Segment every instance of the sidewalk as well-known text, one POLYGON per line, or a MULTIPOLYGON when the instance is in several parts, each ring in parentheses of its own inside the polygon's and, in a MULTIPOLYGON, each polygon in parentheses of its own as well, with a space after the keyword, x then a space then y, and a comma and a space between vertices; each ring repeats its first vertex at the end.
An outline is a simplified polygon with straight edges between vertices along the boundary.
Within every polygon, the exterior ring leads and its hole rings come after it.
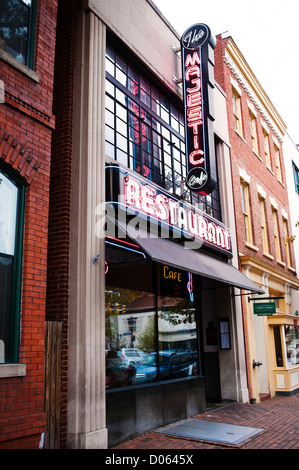
MULTIPOLYGON (((156 430, 117 446, 113 449, 231 449, 299 449, 299 394, 287 397, 276 397, 262 401, 257 404, 248 404, 234 403, 194 416, 195 419, 214 422, 261 429, 262 431, 236 445, 209 441, 187 437, 179 437, 168 434, 162 434, 156 430)), ((171 432, 171 428, 165 427, 162 432, 171 432)))

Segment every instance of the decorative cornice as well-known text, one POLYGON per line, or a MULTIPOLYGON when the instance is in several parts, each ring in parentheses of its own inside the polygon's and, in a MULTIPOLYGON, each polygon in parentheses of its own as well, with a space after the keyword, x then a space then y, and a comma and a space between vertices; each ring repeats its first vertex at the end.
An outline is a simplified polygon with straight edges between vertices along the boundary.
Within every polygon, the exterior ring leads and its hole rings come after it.
POLYGON ((246 255, 240 257, 240 261, 243 268, 249 266, 262 274, 269 274, 270 276, 275 278, 285 285, 285 283, 289 283, 292 288, 299 289, 299 280, 294 273, 293 275, 287 273, 280 268, 272 265, 265 261, 260 259, 255 256, 246 255))
POLYGON ((55 118, 52 114, 50 115, 46 113, 26 102, 20 98, 5 90, 5 103, 10 105, 16 108, 20 111, 26 114, 36 120, 53 129, 55 128, 55 118))
POLYGON ((230 70, 235 78, 249 96, 252 102, 275 135, 281 142, 286 132, 286 126, 268 97, 243 57, 231 37, 227 44, 223 60, 230 70))

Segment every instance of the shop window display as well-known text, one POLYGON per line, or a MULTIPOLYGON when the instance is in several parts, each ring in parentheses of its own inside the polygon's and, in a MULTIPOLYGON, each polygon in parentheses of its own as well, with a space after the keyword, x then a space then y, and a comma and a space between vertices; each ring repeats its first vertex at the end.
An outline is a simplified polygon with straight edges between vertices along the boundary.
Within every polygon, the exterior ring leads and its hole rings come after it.
POLYGON ((106 389, 112 389, 156 382, 190 377, 199 374, 198 345, 197 325, 191 273, 179 271, 167 266, 157 265, 146 260, 135 252, 125 253, 124 244, 118 247, 114 244, 113 248, 106 245, 106 261, 107 265, 106 280, 106 389))
POLYGON ((283 355, 284 352, 286 359, 286 367, 294 366, 299 364, 299 330, 298 326, 294 325, 284 325, 282 332, 285 334, 281 335, 281 326, 274 326, 274 336, 276 356, 276 367, 284 367, 283 355), (280 341, 283 336, 284 341, 280 341))
POLYGON ((299 330, 298 326, 285 326, 285 341, 286 345, 287 363, 288 366, 298 365, 299 363, 299 330))

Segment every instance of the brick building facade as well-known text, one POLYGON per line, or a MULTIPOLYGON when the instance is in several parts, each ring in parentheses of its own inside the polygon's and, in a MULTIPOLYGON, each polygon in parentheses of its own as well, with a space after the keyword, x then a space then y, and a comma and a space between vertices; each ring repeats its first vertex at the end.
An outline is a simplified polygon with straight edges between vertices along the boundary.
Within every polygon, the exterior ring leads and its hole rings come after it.
POLYGON ((0 314, 1 320, 0 341, 0 448, 38 448, 45 429, 46 420, 43 397, 44 387, 45 316, 46 296, 48 218, 51 153, 51 139, 56 120, 52 110, 57 1, 33 0, 29 2, 2 2, 0 25, 0 78, 4 92, 0 107, 0 192, 0 241, 0 253, 1 285, 6 287, 0 293, 0 314))
MULTIPOLYGON (((163 164, 167 159, 174 175, 179 159, 183 169, 183 137, 172 124, 183 109, 181 89, 178 84, 181 68, 178 52, 180 38, 150 0, 130 0, 128 8, 116 1, 59 1, 33 0, 20 3, 29 20, 26 41, 12 43, 4 25, 0 26, 0 79, 6 94, 0 105, 0 188, 6 191, 0 202, 0 276, 9 288, 0 290, 0 306, 3 310, 0 327, 0 448, 37 448, 51 426, 55 440, 46 443, 45 448, 102 448, 162 424, 161 419, 182 419, 188 409, 195 413, 194 403, 203 408, 216 389, 218 398, 240 401, 259 400, 262 395, 294 392, 298 387, 298 366, 291 363, 283 346, 288 331, 295 326, 292 290, 298 288, 293 249, 287 241, 291 234, 282 147, 286 127, 231 38, 218 36, 215 54, 215 137, 219 183, 218 196, 199 201, 205 211, 229 227, 232 235, 232 260, 221 259, 220 271, 239 266, 245 275, 242 282, 194 273, 201 299, 195 303, 200 340, 193 344, 202 355, 195 369, 202 369, 197 376, 177 380, 174 385, 163 383, 107 390, 107 357, 114 339, 109 326, 111 307, 107 299, 105 268, 105 233, 95 231, 105 200, 105 167, 111 165, 145 181, 128 159, 130 145, 138 143, 138 137, 128 142, 125 128, 138 107, 125 108, 132 99, 163 128, 163 148, 152 138, 163 164), (250 303, 238 294, 243 289, 278 297, 276 317, 255 317, 250 303), (48 376, 44 366, 45 352, 57 366, 54 386, 47 388, 48 376), (228 329, 230 347, 218 347, 216 336, 221 321, 228 329), (63 335, 55 337, 51 349, 45 340, 45 326, 50 325, 63 335), (147 92, 137 97, 127 85, 133 76, 147 92), (161 106, 149 107, 145 98, 146 94, 161 106), (138 29, 145 16, 148 28, 138 29), (263 361, 263 366, 253 367, 253 360, 263 361), (6 205, 13 217, 4 217, 6 205), (165 110, 172 116, 168 124, 165 110), (8 323, 9 312, 15 323, 8 323)), ((156 128, 148 126, 149 135, 158 135, 156 128)), ((217 257, 207 251, 212 266, 217 257)), ((159 190, 169 189, 164 181, 159 190)))
MULTIPOLYGON (((131 172, 132 176, 155 186, 156 190, 168 190, 168 196, 175 197, 181 192, 180 184, 169 175, 176 174, 178 181, 183 179, 184 164, 182 127, 182 90, 178 83, 181 73, 181 60, 175 49, 179 49, 180 37, 157 9, 151 0, 131 0, 126 7, 117 1, 105 2, 94 0, 85 2, 65 0, 58 5, 56 68, 54 91, 54 110, 56 126, 53 138, 49 220, 48 284, 46 319, 62 326, 61 403, 57 432, 60 448, 106 448, 165 422, 185 417, 199 407, 204 408, 208 397, 248 401, 241 304, 240 297, 233 298, 234 289, 239 292, 238 282, 229 275, 220 279, 220 287, 214 275, 193 278, 199 287, 204 286, 202 298, 196 298, 196 310, 203 309, 202 319, 196 317, 203 337, 200 364, 201 373, 177 382, 175 387, 167 382, 159 383, 160 378, 142 387, 126 383, 125 387, 110 387, 108 374, 117 334, 111 336, 118 321, 111 318, 105 264, 111 254, 100 222, 109 192, 105 192, 108 167, 131 172), (151 151, 154 147, 159 154, 149 160, 162 166, 160 171, 153 167, 153 176, 142 179, 137 149, 129 164, 129 148, 140 141, 136 114, 139 105, 144 116, 151 116, 148 129, 151 151), (226 326, 231 325, 230 348, 218 348, 209 336, 217 330, 224 316, 226 326), (146 93, 130 87, 132 72, 136 83, 143 83, 146 93), (160 177, 166 173, 166 160, 171 171, 164 182, 160 177), (136 32, 146 17, 148 27, 136 32), (146 96, 151 96, 152 106, 147 101, 146 96), (126 108, 133 98, 135 103, 126 108), (180 396, 179 405, 175 394, 180 396)), ((233 259, 221 258, 220 268, 238 276, 231 187, 231 179, 225 99, 223 91, 215 84, 215 119, 214 136, 217 153, 219 188, 210 198, 202 198, 200 205, 206 213, 230 227, 233 259)), ((134 260, 130 274, 122 276, 122 281, 132 281, 128 287, 133 292, 138 278, 150 287, 146 273, 140 276, 134 260)), ((261 289, 242 275, 242 284, 257 292, 261 289)), ((127 313, 119 319, 127 329, 127 313)), ((199 352, 199 343, 194 335, 193 348, 199 352)), ((188 344, 181 338, 178 345, 185 350, 188 344)), ((206 265, 216 262, 212 252, 206 265)), ((138 321, 136 336, 139 332, 144 320, 138 321)), ((156 308, 150 303, 148 308, 156 315, 156 308)), ((158 267, 149 259, 149 269, 158 267)), ((129 337, 127 332, 122 338, 123 343, 129 337)), ((113 261, 108 275, 113 275, 113 261)), ((153 284, 158 283, 155 271, 153 284)))
POLYGON ((258 316, 253 313, 253 302, 248 303, 246 296, 243 301, 248 376, 251 400, 259 401, 260 397, 277 393, 293 393, 299 386, 298 364, 290 362, 287 336, 297 326, 295 312, 297 308, 294 290, 298 289, 292 234, 287 186, 283 154, 283 144, 286 132, 286 126, 231 37, 223 35, 217 37, 215 77, 227 95, 227 112, 231 153, 231 163, 237 238, 240 268, 259 285, 264 289, 266 297, 282 297, 276 300, 276 316, 258 316), (264 365, 254 368, 253 361, 259 361, 264 365))

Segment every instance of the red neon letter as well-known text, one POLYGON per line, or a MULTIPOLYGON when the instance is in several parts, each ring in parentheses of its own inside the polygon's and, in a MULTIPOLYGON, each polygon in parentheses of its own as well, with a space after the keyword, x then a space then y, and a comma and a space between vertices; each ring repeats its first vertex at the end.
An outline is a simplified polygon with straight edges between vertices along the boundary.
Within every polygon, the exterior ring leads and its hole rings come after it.
POLYGON ((187 105, 188 107, 201 106, 201 94, 199 93, 194 94, 194 93, 192 94, 188 94, 187 97, 187 105))
POLYGON ((200 78, 196 78, 192 80, 191 79, 191 83, 195 85, 193 88, 187 88, 186 92, 191 93, 199 92, 201 88, 200 78))
POLYGON ((141 188, 141 202, 142 208, 146 213, 151 215, 155 215, 155 201, 156 191, 155 189, 151 187, 146 185, 141 188))
POLYGON ((157 194, 156 201, 157 217, 162 220, 168 220, 169 216, 168 203, 168 199, 165 195, 161 194, 159 194, 158 196, 157 194))
POLYGON ((133 205, 137 208, 140 209, 140 186, 138 182, 132 178, 128 176, 128 177, 124 178, 125 201, 126 205, 133 205))
POLYGON ((187 109, 187 112, 188 122, 194 122, 202 119, 202 111, 201 106, 196 107, 187 109))
POLYGON ((189 156, 189 160, 191 164, 195 166, 203 163, 204 162, 204 158, 199 158, 199 157, 204 155, 204 152, 201 150, 194 150, 189 156))
POLYGON ((192 54, 188 54, 186 58, 185 66, 186 68, 190 66, 194 66, 196 64, 200 65, 200 60, 197 52, 196 50, 193 54, 192 58, 191 55, 192 54))
POLYGON ((200 77, 199 68, 198 66, 193 66, 186 69, 185 74, 186 80, 189 81, 190 79, 190 75, 194 75, 198 77, 198 78, 200 77))

